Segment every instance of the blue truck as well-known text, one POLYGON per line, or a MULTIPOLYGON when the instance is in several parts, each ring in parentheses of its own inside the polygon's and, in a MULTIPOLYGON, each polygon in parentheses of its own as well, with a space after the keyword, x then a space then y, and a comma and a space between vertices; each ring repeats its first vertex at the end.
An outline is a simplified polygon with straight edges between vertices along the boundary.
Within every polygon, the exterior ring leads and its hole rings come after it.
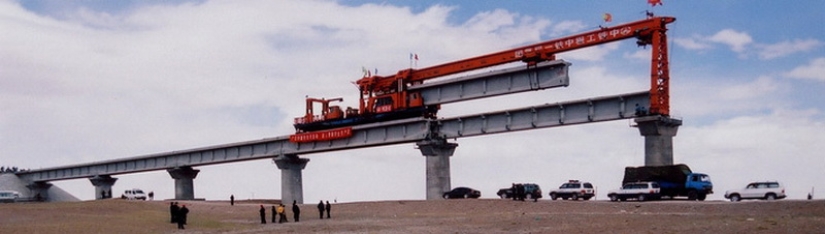
POLYGON ((690 200, 695 200, 704 201, 708 194, 713 194, 713 186, 709 176, 702 173, 694 173, 686 164, 679 164, 675 165, 657 166, 626 167, 623 184, 634 182, 657 182, 660 186, 661 190, 660 195, 664 198, 686 197, 690 200))

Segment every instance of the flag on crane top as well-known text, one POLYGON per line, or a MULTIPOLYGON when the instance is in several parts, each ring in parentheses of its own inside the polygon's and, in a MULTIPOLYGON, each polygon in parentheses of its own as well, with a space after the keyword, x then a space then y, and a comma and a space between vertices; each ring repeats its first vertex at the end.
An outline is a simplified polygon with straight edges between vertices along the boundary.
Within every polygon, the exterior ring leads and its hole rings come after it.
POLYGON ((651 4, 652 7, 658 5, 656 4, 660 5, 663 5, 662 0, 647 0, 648 3, 651 4))
POLYGON ((611 22, 612 20, 612 15, 609 13, 604 13, 603 18, 604 22, 611 22))

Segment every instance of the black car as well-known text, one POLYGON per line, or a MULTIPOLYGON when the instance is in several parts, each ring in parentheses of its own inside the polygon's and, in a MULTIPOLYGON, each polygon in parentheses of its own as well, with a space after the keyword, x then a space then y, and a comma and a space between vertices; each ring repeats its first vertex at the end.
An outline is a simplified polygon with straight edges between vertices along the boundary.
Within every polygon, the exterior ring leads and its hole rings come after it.
POLYGON ((465 187, 457 187, 443 194, 443 198, 447 199, 458 198, 479 198, 481 195, 480 191, 471 188, 465 187))

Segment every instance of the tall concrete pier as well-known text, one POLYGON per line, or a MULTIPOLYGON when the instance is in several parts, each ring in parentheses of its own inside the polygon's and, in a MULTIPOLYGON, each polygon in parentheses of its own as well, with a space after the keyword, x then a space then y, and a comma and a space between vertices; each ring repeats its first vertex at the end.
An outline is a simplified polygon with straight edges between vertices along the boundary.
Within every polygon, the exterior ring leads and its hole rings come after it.
POLYGON ((112 187, 118 178, 114 178, 108 175, 97 175, 89 179, 95 188, 95 199, 98 200, 109 198, 112 198, 112 187))
POLYGON ((665 116, 656 115, 654 116, 649 116, 639 117, 634 119, 641 134, 645 139, 645 166, 652 166, 673 165, 673 138, 677 133, 678 127, 682 125, 682 120, 672 118, 665 116))
POLYGON ((281 199, 284 204, 292 203, 292 201, 297 201, 298 204, 303 204, 302 171, 306 166, 310 159, 300 158, 296 155, 286 155, 273 159, 273 160, 277 166, 281 171, 281 199))
POLYGON ((167 169, 168 172, 175 181, 175 200, 195 200, 194 192, 193 179, 196 177, 200 170, 196 170, 191 167, 187 166, 178 167, 171 169, 167 169))
POLYGON ((417 143, 417 145, 422 154, 426 159, 426 200, 433 200, 442 199, 443 193, 451 190, 450 175, 450 158, 453 154, 458 144, 454 143, 449 143, 444 140, 427 140, 417 143))

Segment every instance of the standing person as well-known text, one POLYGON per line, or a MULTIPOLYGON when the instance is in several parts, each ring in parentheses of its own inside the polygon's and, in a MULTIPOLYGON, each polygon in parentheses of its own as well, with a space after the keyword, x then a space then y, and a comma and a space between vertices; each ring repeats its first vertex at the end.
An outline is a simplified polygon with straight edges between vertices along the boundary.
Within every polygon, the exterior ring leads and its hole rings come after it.
POLYGON ((276 219, 277 215, 276 214, 276 208, 273 204, 273 206, 271 206, 271 223, 275 224, 276 223, 276 219))
POLYGON ((300 214, 300 209, 297 205, 297 202, 298 201, 294 200, 292 205, 292 209, 295 223, 296 222, 299 222, 300 214))
POLYGON ((170 223, 176 223, 177 219, 177 214, 179 210, 179 209, 176 202, 171 202, 170 205, 170 213, 171 219, 170 223))
POLYGON ((266 224, 266 217, 265 219, 266 214, 266 210, 263 205, 260 205, 259 213, 260 217, 261 224, 266 224))
POLYGON ((279 204, 277 208, 277 212, 279 216, 279 223, 289 222, 288 221, 286 217, 285 211, 285 207, 283 204, 279 204))
POLYGON ((148 194, 149 200, 152 201, 153 201, 154 194, 153 191, 150 191, 148 194))
POLYGON ((329 219, 330 218, 331 206, 328 200, 326 202, 325 208, 327 215, 327 219, 329 219))
POLYGON ((233 193, 230 197, 230 202, 231 206, 234 206, 234 195, 233 193))
POLYGON ((189 211, 189 209, 184 205, 182 205, 182 206, 178 212, 177 217, 178 229, 185 229, 185 227, 184 227, 187 223, 187 215, 189 211))
POLYGON ((323 219, 323 215, 325 210, 325 206, 323 202, 324 201, 319 201, 319 204, 317 206, 319 213, 319 219, 323 219))

